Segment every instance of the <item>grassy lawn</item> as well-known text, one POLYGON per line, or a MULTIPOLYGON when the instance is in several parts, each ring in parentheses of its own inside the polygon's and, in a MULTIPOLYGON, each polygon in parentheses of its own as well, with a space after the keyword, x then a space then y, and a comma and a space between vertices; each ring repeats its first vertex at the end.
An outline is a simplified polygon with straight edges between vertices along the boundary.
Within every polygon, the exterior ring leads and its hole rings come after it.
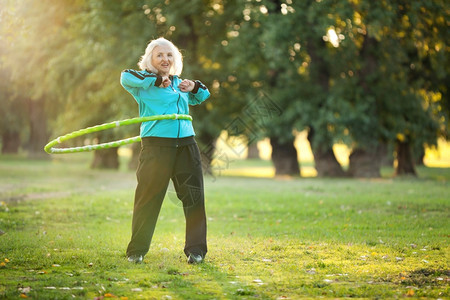
POLYGON ((83 154, 57 156, 54 161, 32 161, 12 156, 0 156, 0 229, 5 233, 0 236, 0 298, 61 299, 83 298, 152 299, 290 299, 324 297, 337 298, 446 298, 450 297, 450 222, 450 169, 419 168, 419 178, 391 178, 392 170, 384 168, 382 180, 301 178, 282 180, 241 176, 260 168, 267 170, 267 162, 237 162, 216 176, 205 178, 207 204, 209 253, 204 264, 188 265, 183 254, 184 236, 184 219, 182 209, 173 192, 169 191, 163 206, 150 251, 141 266, 126 262, 125 251, 130 236, 135 177, 134 172, 92 170, 88 168, 90 156, 83 154))

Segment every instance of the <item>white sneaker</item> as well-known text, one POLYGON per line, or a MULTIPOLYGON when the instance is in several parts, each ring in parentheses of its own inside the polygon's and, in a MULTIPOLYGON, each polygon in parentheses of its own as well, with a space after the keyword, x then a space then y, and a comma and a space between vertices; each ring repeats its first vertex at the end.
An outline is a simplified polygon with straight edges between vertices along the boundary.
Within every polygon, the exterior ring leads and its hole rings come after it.
POLYGON ((201 255, 195 254, 190 254, 188 258, 188 263, 191 264, 198 264, 203 262, 203 257, 201 255))
POLYGON ((128 262, 139 264, 142 263, 143 259, 143 256, 141 255, 132 255, 128 257, 128 262))

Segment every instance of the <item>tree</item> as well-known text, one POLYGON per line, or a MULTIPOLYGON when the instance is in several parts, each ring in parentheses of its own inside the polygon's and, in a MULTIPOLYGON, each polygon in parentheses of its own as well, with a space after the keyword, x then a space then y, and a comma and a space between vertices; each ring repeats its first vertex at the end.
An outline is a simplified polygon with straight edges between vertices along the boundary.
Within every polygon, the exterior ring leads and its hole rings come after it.
MULTIPOLYGON (((349 87, 344 95, 353 95, 355 101, 350 109, 360 113, 354 114, 347 114, 347 119, 342 119, 349 129, 357 146, 354 150, 355 155, 351 157, 351 170, 359 170, 359 166, 352 167, 355 158, 362 158, 368 155, 366 162, 371 163, 371 174, 377 175, 379 167, 380 154, 384 144, 392 143, 403 144, 396 149, 409 148, 416 143, 431 143, 436 142, 438 123, 433 115, 433 105, 424 105, 427 99, 423 97, 423 75, 413 79, 411 70, 415 68, 415 62, 411 60, 411 53, 426 53, 425 56, 432 55, 433 51, 423 51, 417 38, 429 35, 433 36, 432 31, 440 32, 438 28, 431 26, 431 30, 424 34, 416 29, 427 28, 432 18, 439 20, 439 9, 444 7, 441 1, 431 2, 424 1, 411 4, 401 1, 371 2, 362 1, 352 6, 356 17, 352 24, 352 30, 349 25, 344 31, 353 45, 348 49, 353 49, 352 53, 354 57, 360 58, 353 66, 352 70, 357 76, 357 80, 344 78, 340 83, 349 87), (414 25, 408 20, 416 20, 414 25), (427 18, 421 17, 424 11, 427 18), (365 103, 359 99, 365 99, 365 103)), ((412 155, 408 155, 409 150, 397 152, 397 159, 403 163, 397 164, 397 173, 402 174, 406 172, 414 175, 414 171, 412 155), (401 157, 404 153, 407 157, 401 157)), ((442 38, 432 39, 438 45, 442 38)))
POLYGON ((19 3, 8 0, 4 2, 4 9, 2 13, 2 24, 1 31, 3 40, 2 63, 1 67, 8 84, 9 95, 3 100, 11 104, 10 108, 15 107, 9 113, 8 125, 20 124, 27 132, 14 133, 15 139, 18 135, 22 137, 28 136, 25 146, 30 156, 44 157, 43 147, 48 140, 49 132, 47 121, 51 118, 50 113, 56 107, 54 103, 58 100, 52 90, 56 84, 48 81, 53 66, 50 62, 54 54, 67 41, 62 33, 63 26, 68 16, 71 7, 58 2, 48 0, 39 2, 31 1, 23 1, 19 3), (25 124, 22 120, 28 120, 30 124, 25 124))
POLYGON ((265 1, 258 3, 246 3, 235 9, 243 14, 231 24, 225 51, 233 55, 227 66, 235 75, 236 84, 226 86, 238 92, 245 105, 243 111, 251 112, 254 117, 246 121, 247 133, 251 140, 257 140, 262 133, 270 138, 272 147, 272 160, 274 164, 276 175, 290 175, 299 176, 300 172, 297 151, 293 144, 295 138, 292 134, 293 126, 296 115, 294 111, 288 109, 288 105, 292 100, 292 94, 288 91, 292 81, 291 75, 295 75, 295 67, 289 62, 288 47, 290 43, 289 35, 290 19, 281 13, 281 1, 265 1), (261 111, 265 111, 265 115, 260 115, 261 111))
MULTIPOLYGON (((414 174, 414 162, 424 157, 424 145, 435 146, 438 137, 448 138, 449 111, 446 80, 449 69, 448 58, 448 53, 443 46, 448 38, 448 32, 445 20, 445 5, 443 1, 417 2, 398 1, 398 8, 395 15, 404 37, 396 40, 403 47, 407 61, 403 66, 405 70, 405 75, 408 86, 413 88, 412 97, 418 98, 415 102, 421 106, 415 111, 424 111, 422 115, 412 114, 408 110, 409 127, 414 127, 414 130, 407 129, 399 132, 396 142, 397 146, 397 157, 398 163, 396 169, 397 174, 414 174)), ((417 162, 423 165, 423 160, 417 162)))
MULTIPOLYGON (((436 139, 436 119, 433 115, 433 105, 426 105, 419 84, 421 80, 410 81, 411 63, 408 59, 408 52, 419 51, 417 38, 404 33, 417 28, 397 17, 403 8, 402 3, 398 1, 373 2, 369 1, 320 1, 316 3, 301 2, 295 3, 295 11, 307 12, 303 19, 321 20, 315 26, 311 24, 309 32, 328 32, 324 38, 327 42, 327 48, 317 46, 312 48, 310 42, 307 53, 312 61, 307 61, 310 80, 323 77, 322 89, 329 95, 321 98, 319 115, 309 111, 310 115, 316 116, 315 123, 323 124, 317 132, 320 139, 327 140, 327 135, 332 136, 334 140, 346 141, 353 149, 350 159, 349 173, 353 176, 379 176, 380 162, 387 145, 395 143, 399 135, 407 137, 406 142, 414 144, 416 140, 431 141, 436 139), (314 76, 314 60, 322 65, 318 76, 314 76), (315 55, 318 49, 328 50, 315 55), (327 80, 330 88, 325 89, 327 80)), ((410 19, 420 20, 419 15, 433 7, 434 19, 440 20, 438 10, 443 7, 440 0, 432 4, 416 1, 413 9, 409 10, 410 19)), ((441 37, 434 40, 438 49, 439 41, 445 40, 441 37)), ((433 32, 444 32, 440 29, 431 27, 433 32)), ((415 24, 421 29, 428 20, 419 25, 415 24)), ((308 104, 303 102, 305 108, 309 108, 308 104)), ((442 82, 442 77, 436 82, 442 82)))
MULTIPOLYGON (((145 47, 147 40, 143 36, 151 37, 155 32, 154 28, 148 25, 148 20, 142 7, 134 1, 126 1, 118 2, 114 1, 92 0, 83 2, 80 6, 78 12, 73 15, 71 24, 67 29, 67 34, 71 39, 57 57, 60 62, 72 61, 77 63, 66 64, 67 68, 64 72, 75 76, 67 78, 68 85, 64 92, 66 101, 64 112, 58 122, 62 131, 71 131, 75 128, 81 128, 115 120, 134 117, 138 114, 135 103, 119 84, 120 73, 123 69, 134 68, 145 47)), ((119 168, 117 149, 96 151, 90 167, 96 168, 119 168)), ((91 138, 101 142, 138 134, 138 128, 135 126, 125 128, 120 131, 112 131, 100 132, 91 138)))
MULTIPOLYGON (((12 87, 12 83, 9 77, 9 72, 2 72, 0 76, 0 120, 1 148, 1 154, 13 154, 18 153, 21 143, 21 134, 23 134, 21 128, 25 126, 26 114, 26 109, 17 109, 17 107, 26 107, 26 104, 23 98, 19 97, 14 97, 14 91, 12 87)), ((6 71, 7 69, 0 66, 0 70, 6 71)))
POLYGON ((302 114, 301 120, 297 126, 308 128, 308 137, 314 157, 316 169, 319 177, 343 177, 345 173, 336 158, 333 149, 333 145, 339 138, 341 133, 336 131, 335 116, 337 110, 334 106, 335 99, 332 94, 333 66, 338 58, 331 44, 324 41, 324 36, 334 23, 337 14, 342 13, 342 8, 330 1, 318 2, 307 1, 296 3, 294 14, 296 19, 303 20, 295 33, 299 40, 297 48, 304 46, 304 54, 300 57, 303 61, 298 64, 305 76, 304 84, 307 88, 297 88, 299 94, 304 95, 300 104, 306 113, 302 114))

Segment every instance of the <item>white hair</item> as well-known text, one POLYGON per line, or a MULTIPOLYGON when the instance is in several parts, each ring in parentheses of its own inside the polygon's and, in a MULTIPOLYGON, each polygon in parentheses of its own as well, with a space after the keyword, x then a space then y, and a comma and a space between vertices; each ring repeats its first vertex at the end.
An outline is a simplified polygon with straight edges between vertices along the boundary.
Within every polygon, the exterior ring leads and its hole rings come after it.
POLYGON ((153 66, 151 62, 152 60, 152 56, 154 48, 158 46, 166 45, 170 47, 173 53, 174 61, 172 66, 169 72, 171 76, 172 75, 180 75, 182 71, 183 67, 182 55, 178 48, 170 41, 162 37, 157 39, 153 40, 148 44, 144 55, 142 55, 138 64, 141 70, 148 70, 156 74, 158 70, 153 66))

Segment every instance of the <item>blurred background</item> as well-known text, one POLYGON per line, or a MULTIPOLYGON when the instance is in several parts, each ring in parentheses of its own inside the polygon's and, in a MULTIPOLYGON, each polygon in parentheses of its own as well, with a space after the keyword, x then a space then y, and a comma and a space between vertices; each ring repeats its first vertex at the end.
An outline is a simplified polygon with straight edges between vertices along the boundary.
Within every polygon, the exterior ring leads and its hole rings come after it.
MULTIPOLYGON (((191 111, 206 173, 226 171, 231 161, 250 159, 270 161, 271 175, 338 177, 379 177, 382 166, 393 167, 396 175, 416 175, 416 166, 450 167, 448 77, 449 65, 449 7, 445 0, 383 0, 316 0, 312 1, 278 0, 230 1, 224 0, 160 1, 138 0, 2 0, 0 11, 0 141, 1 155, 20 155, 35 159, 53 159, 42 148, 53 138, 85 127, 138 116, 136 101, 118 83, 122 69, 135 68, 149 40, 164 36, 180 48, 184 56, 183 78, 198 79, 210 88, 211 98, 191 111)), ((135 169, 139 143, 132 146, 96 151, 89 159, 91 168, 119 168, 125 161, 129 169, 135 169)), ((70 146, 115 140, 139 134, 139 126, 129 126, 70 141, 70 146)))

